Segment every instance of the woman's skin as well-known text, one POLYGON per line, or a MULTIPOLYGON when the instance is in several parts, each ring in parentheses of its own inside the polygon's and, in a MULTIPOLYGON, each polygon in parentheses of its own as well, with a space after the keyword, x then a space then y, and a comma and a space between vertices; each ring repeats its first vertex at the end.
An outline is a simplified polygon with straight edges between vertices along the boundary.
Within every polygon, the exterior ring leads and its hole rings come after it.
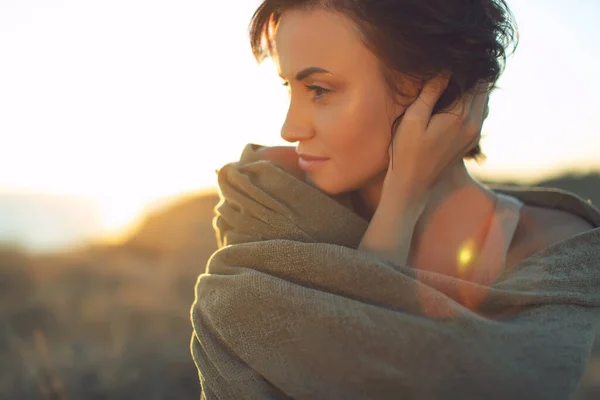
MULTIPOLYGON (((276 33, 276 53, 273 58, 279 67, 280 75, 289 86, 291 96, 289 110, 281 131, 282 138, 291 143, 297 143, 298 152, 329 158, 319 169, 305 173, 307 181, 332 196, 355 191, 360 199, 357 212, 370 221, 379 207, 387 175, 389 179, 391 127, 393 120, 407 109, 407 105, 418 97, 422 87, 403 88, 414 93, 414 97, 403 101, 404 105, 394 102, 389 95, 379 71, 377 58, 363 45, 351 20, 341 15, 318 9, 309 11, 301 10, 288 11, 282 17, 276 33), (328 71, 314 73, 297 80, 297 74, 310 67, 318 67, 328 71)), ((416 267, 455 265, 457 252, 466 241, 475 241, 476 247, 483 243, 497 201, 496 195, 471 177, 461 157, 456 157, 436 178, 434 183, 426 188, 426 193, 416 193, 422 203, 411 229, 409 265, 416 267)), ((552 220, 555 216, 527 206, 522 210, 522 219, 511 248, 522 250, 512 257, 515 261, 533 251, 526 236, 541 227, 540 222, 552 220)), ((424 156, 406 163, 412 153, 402 154, 402 148, 395 149, 394 156, 395 164, 393 178, 404 184, 403 171, 412 171, 413 183, 418 183, 418 173, 432 163, 441 163, 431 152, 423 152, 424 156)), ((589 223, 578 218, 579 225, 559 236, 592 228, 589 223)), ((478 110, 480 121, 487 116, 487 97, 478 110)), ((438 271, 455 276, 456 271, 438 271)), ((468 143, 459 142, 457 149, 468 143)), ((459 133, 450 132, 459 140, 459 133)), ((567 221, 563 214, 562 225, 567 221)), ((463 155, 470 149, 464 148, 463 155)))

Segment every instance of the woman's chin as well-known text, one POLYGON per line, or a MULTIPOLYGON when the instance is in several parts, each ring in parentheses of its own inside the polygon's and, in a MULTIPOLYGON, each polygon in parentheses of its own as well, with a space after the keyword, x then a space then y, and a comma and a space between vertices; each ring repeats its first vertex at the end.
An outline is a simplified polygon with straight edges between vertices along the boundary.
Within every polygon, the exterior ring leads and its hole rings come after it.
POLYGON ((306 174, 305 183, 315 188, 331 197, 338 196, 346 192, 338 187, 333 187, 333 186, 321 181, 320 179, 314 179, 308 174, 306 174))

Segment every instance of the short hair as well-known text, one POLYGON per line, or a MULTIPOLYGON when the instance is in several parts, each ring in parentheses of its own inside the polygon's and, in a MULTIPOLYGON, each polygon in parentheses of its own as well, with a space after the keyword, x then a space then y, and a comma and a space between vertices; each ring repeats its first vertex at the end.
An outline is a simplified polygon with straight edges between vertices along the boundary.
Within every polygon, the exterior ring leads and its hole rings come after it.
MULTIPOLYGON (((276 28, 284 12, 293 9, 311 10, 320 8, 349 17, 357 26, 363 43, 380 61, 380 71, 392 95, 405 95, 396 79, 400 77, 408 79, 412 82, 422 84, 444 71, 451 71, 452 75, 448 87, 433 109, 433 114, 449 110, 462 96, 473 91, 480 83, 486 83, 489 91, 497 88, 496 83, 505 67, 508 47, 514 42, 513 52, 518 45, 518 30, 512 14, 504 0, 264 0, 254 13, 249 26, 250 43, 255 59, 259 62, 274 53, 276 28)), ((479 143, 463 157, 479 161, 485 158, 479 143)), ((400 122, 397 118, 392 127, 392 133, 396 124, 400 122)))

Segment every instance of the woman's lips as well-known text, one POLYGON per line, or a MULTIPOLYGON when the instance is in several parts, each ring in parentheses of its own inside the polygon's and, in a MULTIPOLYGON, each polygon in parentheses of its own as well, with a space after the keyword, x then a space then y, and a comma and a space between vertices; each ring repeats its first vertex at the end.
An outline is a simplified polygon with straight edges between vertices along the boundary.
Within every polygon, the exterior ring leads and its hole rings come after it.
POLYGON ((327 158, 325 157, 315 156, 307 154, 302 153, 298 153, 298 156, 301 157, 306 160, 311 161, 326 160, 327 158))
POLYGON ((298 161, 299 167, 306 171, 311 171, 319 167, 327 161, 329 160, 327 159, 306 159, 302 156, 299 156, 298 161))

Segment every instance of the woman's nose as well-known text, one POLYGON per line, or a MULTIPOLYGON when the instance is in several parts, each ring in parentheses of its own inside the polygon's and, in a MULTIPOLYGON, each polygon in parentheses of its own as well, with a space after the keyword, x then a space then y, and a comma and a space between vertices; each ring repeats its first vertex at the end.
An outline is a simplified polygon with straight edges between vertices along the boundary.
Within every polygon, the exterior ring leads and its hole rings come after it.
POLYGON ((292 143, 309 139, 314 136, 314 130, 312 126, 308 120, 304 120, 297 117, 299 116, 294 117, 289 111, 286 119, 283 124, 281 130, 281 137, 286 141, 292 143))

